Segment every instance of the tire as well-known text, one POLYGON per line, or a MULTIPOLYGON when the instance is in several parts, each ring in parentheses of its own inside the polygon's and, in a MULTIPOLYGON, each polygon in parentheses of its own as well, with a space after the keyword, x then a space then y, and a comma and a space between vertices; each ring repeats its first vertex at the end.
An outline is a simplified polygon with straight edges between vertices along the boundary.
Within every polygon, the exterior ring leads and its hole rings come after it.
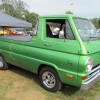
POLYGON ((39 75, 40 82, 43 88, 47 90, 47 91, 54 92, 55 92, 61 89, 62 85, 62 83, 60 81, 59 77, 57 73, 53 68, 49 67, 43 67, 40 72, 39 75))
POLYGON ((8 69, 8 66, 3 56, 1 54, 0 57, 0 70, 4 70, 8 69))

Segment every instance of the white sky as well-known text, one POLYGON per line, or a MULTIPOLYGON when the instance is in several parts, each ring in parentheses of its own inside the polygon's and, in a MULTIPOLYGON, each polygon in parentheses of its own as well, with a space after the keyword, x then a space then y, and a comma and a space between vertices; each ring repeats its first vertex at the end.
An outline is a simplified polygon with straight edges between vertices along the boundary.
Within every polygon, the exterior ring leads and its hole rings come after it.
POLYGON ((59 14, 63 14, 67 11, 69 11, 67 10, 71 11, 76 15, 77 15, 89 18, 93 18, 98 17, 99 19, 100 15, 100 0, 72 0, 74 1, 68 0, 23 0, 29 7, 29 9, 27 9, 31 12, 34 12, 40 15, 44 15, 59 14), (73 5, 70 5, 70 2, 73 2, 73 5))

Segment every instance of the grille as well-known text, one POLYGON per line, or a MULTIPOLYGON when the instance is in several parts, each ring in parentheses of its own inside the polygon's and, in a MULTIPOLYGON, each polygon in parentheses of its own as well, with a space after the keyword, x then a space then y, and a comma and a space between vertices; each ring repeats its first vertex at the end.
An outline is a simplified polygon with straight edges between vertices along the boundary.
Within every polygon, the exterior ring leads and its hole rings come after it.
POLYGON ((100 74, 100 65, 96 65, 96 66, 92 68, 92 69, 89 73, 89 75, 87 81, 91 80, 92 78, 99 74, 100 74))

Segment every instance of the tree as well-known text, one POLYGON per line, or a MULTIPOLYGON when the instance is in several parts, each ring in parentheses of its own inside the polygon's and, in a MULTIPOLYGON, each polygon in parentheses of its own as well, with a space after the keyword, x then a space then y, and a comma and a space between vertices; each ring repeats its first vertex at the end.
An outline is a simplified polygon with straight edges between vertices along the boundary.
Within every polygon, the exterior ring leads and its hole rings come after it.
POLYGON ((18 0, 16 4, 15 5, 15 10, 20 14, 23 16, 25 11, 27 11, 25 10, 29 8, 29 7, 26 3, 21 0, 18 0))
POLYGON ((99 22, 98 24, 99 19, 97 18, 92 18, 91 20, 93 24, 94 24, 97 29, 99 28, 99 22))
POLYGON ((99 25, 99 29, 100 27, 100 16, 98 21, 99 25))
POLYGON ((3 3, 5 4, 0 5, 0 11, 10 15, 13 16, 14 14, 15 9, 14 8, 11 4, 3 3))
POLYGON ((24 19, 28 22, 32 23, 32 26, 35 27, 37 20, 38 14, 37 14, 33 12, 30 13, 30 12, 26 10, 24 13, 24 19))
POLYGON ((15 17, 22 19, 23 17, 24 11, 29 8, 27 4, 21 0, 0 0, 2 3, 0 6, 0 11, 8 14, 15 17))
POLYGON ((65 14, 72 14, 74 13, 70 11, 66 11, 68 12, 65 12, 65 14))
POLYGON ((14 10, 14 7, 12 3, 17 0, 0 0, 2 3, 0 6, 0 11, 8 14, 11 15, 13 14, 14 10), (12 14, 10 13, 12 12, 12 14), (11 10, 12 8, 12 11, 11 10))
POLYGON ((27 9, 29 8, 27 4, 21 0, 0 0, 2 3, 0 6, 0 11, 12 16, 26 21, 32 23, 32 25, 34 28, 37 20, 38 14, 37 14, 33 12, 30 13, 27 9))

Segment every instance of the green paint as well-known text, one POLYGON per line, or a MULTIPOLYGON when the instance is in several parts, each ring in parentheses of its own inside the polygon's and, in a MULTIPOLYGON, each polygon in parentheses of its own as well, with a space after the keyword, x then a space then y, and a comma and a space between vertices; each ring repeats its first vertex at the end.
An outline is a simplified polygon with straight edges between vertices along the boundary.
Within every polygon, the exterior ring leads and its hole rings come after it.
MULTIPOLYGON (((90 73, 86 72, 86 62, 89 57, 92 57, 93 61, 93 66, 94 66, 100 63, 100 42, 97 38, 97 40, 89 41, 82 41, 76 28, 73 18, 76 17, 76 16, 64 14, 64 15, 45 16, 39 17, 38 20, 39 21, 38 24, 37 35, 32 37, 31 41, 24 41, 26 42, 21 41, 8 39, 4 38, 0 38, 0 52, 5 58, 7 62, 22 68, 38 74, 38 70, 41 65, 45 65, 53 67, 57 72, 59 76, 62 83, 68 84, 80 87, 82 83, 81 77, 84 76, 88 77, 86 76, 90 73), (75 37, 75 40, 65 39, 67 40, 56 38, 47 38, 46 35, 46 19, 59 19, 68 20, 69 23, 72 31, 75 37), (70 78, 66 77, 66 74, 70 74, 74 77, 72 78, 70 78), (52 46, 46 46, 44 45, 45 43, 50 44, 52 44, 52 46), (68 63, 71 62, 72 64, 68 63)), ((80 18, 82 17, 78 17, 76 18, 80 18)))

